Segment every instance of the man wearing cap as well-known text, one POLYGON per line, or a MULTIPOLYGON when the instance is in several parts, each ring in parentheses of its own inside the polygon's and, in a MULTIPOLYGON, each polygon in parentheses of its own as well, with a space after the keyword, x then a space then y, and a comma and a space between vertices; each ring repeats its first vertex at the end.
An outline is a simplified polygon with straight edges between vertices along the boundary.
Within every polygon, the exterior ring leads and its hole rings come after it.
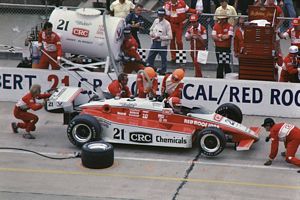
POLYGON ((300 144, 300 129, 294 125, 286 123, 278 123, 276 124, 274 120, 271 118, 266 118, 261 126, 262 126, 266 129, 265 130, 270 132, 270 135, 265 139, 267 143, 270 139, 271 141, 271 151, 269 155, 269 159, 263 164, 268 166, 272 164, 272 162, 275 158, 277 155, 278 151, 279 141, 283 141, 286 148, 286 152, 281 153, 286 157, 287 162, 295 165, 300 167, 300 159, 296 158, 295 155, 300 144))
POLYGON ((299 18, 294 18, 292 21, 292 25, 294 26, 290 28, 285 32, 281 35, 281 38, 287 39, 290 38, 291 40, 291 45, 299 46, 297 47, 300 48, 300 16, 299 18))
POLYGON ((165 73, 167 69, 167 48, 171 39, 172 39, 172 32, 170 23, 165 19, 165 13, 166 13, 164 8, 159 8, 157 11, 158 17, 159 18, 155 19, 151 27, 150 28, 150 36, 152 40, 151 50, 150 51, 147 60, 150 66, 154 66, 154 61, 158 53, 161 57, 161 68, 158 72, 161 74, 165 73))
POLYGON ((171 51, 171 56, 172 62, 175 62, 176 58, 176 48, 176 44, 177 46, 177 50, 182 50, 183 48, 182 36, 184 27, 183 27, 187 19, 186 14, 187 13, 191 13, 198 14, 197 10, 189 8, 188 4, 187 6, 184 0, 170 0, 165 3, 164 7, 166 11, 166 19, 170 22, 172 30, 173 38, 171 41, 170 47, 171 51), (176 43, 175 45, 175 41, 176 39, 176 43))
POLYGON ((206 28, 199 23, 198 19, 198 15, 194 14, 193 13, 190 17, 189 21, 191 22, 191 26, 187 29, 185 36, 186 40, 191 42, 190 43, 191 55, 194 65, 195 73, 195 77, 202 77, 202 72, 200 64, 197 61, 197 55, 199 50, 205 50, 206 43, 207 39, 207 35, 206 28))
POLYGON ((123 42, 121 46, 121 50, 122 50, 124 55, 124 59, 123 63, 124 67, 123 72, 126 73, 132 73, 133 71, 137 72, 142 69, 144 69, 144 64, 143 66, 141 58, 137 50, 138 48, 138 44, 134 38, 131 33, 131 28, 129 27, 125 27, 123 31, 124 37, 124 38, 123 42))
POLYGON ((283 82, 289 82, 300 83, 300 62, 298 58, 299 52, 299 47, 294 45, 289 47, 289 54, 284 58, 283 63, 283 68, 281 74, 280 81, 283 82))
POLYGON ((214 19, 215 21, 218 20, 218 16, 220 15, 224 15, 225 12, 228 16, 230 16, 228 20, 228 23, 232 25, 233 27, 236 23, 236 18, 232 16, 237 16, 237 15, 236 11, 234 7, 230 5, 228 5, 228 0, 220 0, 220 2, 221 6, 220 6, 216 9, 214 19))
POLYGON ((163 98, 175 97, 182 98, 182 91, 184 84, 183 79, 185 75, 185 73, 184 69, 180 68, 175 70, 174 71, 172 74, 166 74, 162 82, 161 93, 163 98))
POLYGON ((229 63, 223 62, 223 60, 220 60, 220 57, 225 54, 225 55, 230 56, 231 54, 231 42, 233 35, 233 27, 232 25, 228 23, 228 16, 226 12, 227 11, 222 11, 218 17, 218 22, 214 25, 212 33, 212 37, 215 43, 215 48, 217 61, 218 63, 217 74, 216 78, 224 78, 224 71, 225 69, 225 74, 227 73, 231 73, 231 69, 229 63))

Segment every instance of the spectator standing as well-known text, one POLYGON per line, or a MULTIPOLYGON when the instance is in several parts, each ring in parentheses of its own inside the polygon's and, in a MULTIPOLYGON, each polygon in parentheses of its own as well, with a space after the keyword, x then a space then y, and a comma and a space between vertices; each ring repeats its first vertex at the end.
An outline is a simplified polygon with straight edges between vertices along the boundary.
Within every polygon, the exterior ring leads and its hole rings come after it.
POLYGON ((166 13, 164 8, 159 8, 157 12, 158 16, 158 18, 154 20, 153 24, 150 28, 150 36, 152 40, 151 50, 150 51, 147 60, 150 66, 154 66, 154 61, 158 53, 161 57, 161 69, 157 71, 162 74, 166 72, 167 68, 167 48, 171 39, 172 39, 172 32, 170 23, 165 19, 165 13, 166 13))
POLYGON ((238 26, 235 32, 234 37, 234 56, 238 58, 239 58, 240 53, 241 54, 243 54, 244 46, 244 20, 246 20, 242 17, 239 17, 238 22, 238 26))
MULTIPOLYGON (((53 26, 51 22, 46 22, 43 27, 43 29, 38 35, 38 42, 39 50, 43 50, 39 63, 36 68, 43 69, 48 69, 50 63, 53 70, 59 70, 59 65, 62 54, 62 50, 60 38, 56 33, 52 31, 53 26), (47 57, 50 56, 51 58, 47 57)), ((35 66, 34 64, 33 67, 35 66)))
POLYGON ((172 38, 170 46, 171 52, 171 60, 172 62, 176 62, 176 51, 174 50, 182 50, 183 48, 182 36, 184 27, 185 22, 186 24, 187 18, 186 13, 192 13, 196 14, 198 12, 194 9, 190 9, 188 5, 187 6, 184 0, 170 0, 165 3, 164 7, 166 11, 166 19, 169 21, 171 25, 173 38, 172 38))
POLYGON ((123 31, 124 38, 123 42, 121 46, 121 49, 124 55, 123 63, 124 67, 123 72, 126 73, 132 73, 133 71, 137 72, 142 69, 144 69, 144 64, 143 66, 141 58, 137 50, 138 48, 138 44, 133 36, 132 36, 130 27, 125 27, 123 31))
POLYGON ((300 167, 300 159, 298 159, 295 155, 300 144, 300 129, 294 125, 286 123, 275 123, 275 121, 271 118, 266 118, 263 124, 262 125, 266 130, 270 132, 270 134, 266 139, 267 143, 270 139, 271 141, 271 151, 269 155, 269 159, 263 164, 267 166, 268 166, 272 164, 273 160, 277 157, 278 151, 279 141, 283 141, 286 148, 286 152, 281 153, 285 156, 287 162, 295 165, 299 167, 300 167))
POLYGON ((232 25, 228 23, 228 16, 225 11, 224 11, 219 14, 222 14, 218 16, 218 22, 214 25, 212 33, 212 37, 215 43, 215 48, 218 65, 217 70, 217 78, 223 78, 224 76, 223 72, 225 69, 225 73, 231 73, 231 71, 230 64, 225 63, 220 60, 220 56, 224 54, 229 55, 231 55, 231 42, 233 35, 233 27, 232 25))
POLYGON ((41 93, 41 86, 37 84, 35 84, 31 86, 30 91, 17 102, 14 108, 13 112, 15 117, 23 121, 18 123, 14 122, 11 125, 14 133, 18 133, 19 128, 27 130, 25 134, 23 134, 23 138, 28 139, 35 139, 35 137, 29 132, 35 131, 36 127, 35 125, 38 121, 39 120, 38 116, 32 113, 28 112, 28 110, 33 109, 31 110, 36 111, 42 108, 44 104, 42 103, 38 103, 37 104, 36 99, 46 99, 50 97, 52 95, 48 93, 42 94, 41 93))
POLYGON ((112 3, 110 6, 110 11, 111 11, 113 16, 117 17, 126 18, 126 17, 130 12, 132 10, 136 7, 135 6, 130 0, 117 0, 113 2, 112 3))
POLYGON ((228 20, 228 23, 232 25, 233 27, 236 23, 236 19, 232 16, 237 16, 237 15, 236 11, 234 7, 230 5, 228 5, 228 0, 220 0, 220 2, 221 6, 216 9, 215 14, 216 16, 214 18, 215 22, 218 18, 218 14, 219 15, 226 13, 229 17, 230 16, 228 20))
POLYGON ((197 57, 199 49, 200 50, 205 50, 207 38, 207 32, 205 27, 200 24, 198 20, 198 16, 195 14, 194 14, 190 16, 190 19, 191 25, 186 32, 185 37, 187 41, 190 41, 191 56, 194 64, 195 76, 196 77, 202 77, 202 72, 201 68, 200 63, 197 62, 197 57))
POLYGON ((111 82, 108 87, 108 90, 112 96, 112 97, 129 98, 131 95, 131 93, 128 86, 127 87, 128 79, 128 75, 124 73, 120 73, 122 74, 119 74, 118 79, 111 82))
POLYGON ((175 70, 174 71, 171 75, 170 73, 165 75, 163 81, 162 80, 161 93, 163 98, 178 97, 180 100, 182 97, 182 92, 184 84, 184 82, 182 81, 185 75, 185 71, 181 68, 175 70))
POLYGON ((156 97, 156 93, 158 88, 158 84, 157 75, 153 68, 151 67, 146 67, 143 72, 144 73, 138 74, 136 83, 137 85, 137 93, 139 98, 154 97, 156 97))
POLYGON ((142 16, 141 15, 141 14, 143 10, 143 5, 139 4, 136 4, 135 9, 134 7, 134 12, 131 13, 127 15, 126 20, 125 18, 126 24, 127 26, 131 27, 131 33, 133 37, 134 37, 138 44, 138 48, 141 48, 140 39, 139 41, 138 35, 138 31, 142 29, 143 29, 144 21, 142 16))

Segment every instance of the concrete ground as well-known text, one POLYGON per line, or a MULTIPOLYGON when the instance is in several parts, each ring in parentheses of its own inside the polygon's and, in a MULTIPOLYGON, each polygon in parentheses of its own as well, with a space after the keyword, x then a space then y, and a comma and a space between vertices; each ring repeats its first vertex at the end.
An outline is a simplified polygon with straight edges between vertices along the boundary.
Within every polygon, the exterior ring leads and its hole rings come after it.
MULTIPOLYGON (((198 151, 196 145, 191 149, 181 149, 137 146, 131 145, 114 145, 115 153, 115 161, 113 166, 107 169, 95 170, 83 168, 80 158, 60 161, 44 158, 34 154, 10 150, 0 150, 0 199, 11 200, 19 199, 26 200, 44 199, 49 200, 60 199, 71 200, 117 199, 121 200, 130 199, 171 199, 186 200, 200 199, 261 200, 287 200, 300 198, 300 176, 297 172, 298 168, 285 162, 279 154, 271 167, 267 167, 263 165, 268 156, 270 143, 265 143, 264 139, 267 134, 263 129, 261 136, 261 140, 254 144, 249 151, 236 152, 230 143, 226 148, 217 158, 208 158, 201 156, 197 159, 198 151)), ((79 150, 68 141, 66 134, 66 126, 62 126, 62 115, 49 113, 43 110, 37 112, 40 118, 37 127, 35 140, 26 140, 22 138, 22 129, 19 134, 12 133, 10 123, 16 121, 12 115, 13 103, 7 102, 0 102, 0 148, 11 147, 29 149, 52 156, 59 157, 68 156, 79 150)), ((248 126, 258 126, 263 122, 263 117, 253 116, 244 116, 243 123, 248 126)), ((276 122, 282 121, 297 124, 299 123, 297 119, 275 118, 276 122)), ((284 150, 282 143, 279 152, 284 150)))

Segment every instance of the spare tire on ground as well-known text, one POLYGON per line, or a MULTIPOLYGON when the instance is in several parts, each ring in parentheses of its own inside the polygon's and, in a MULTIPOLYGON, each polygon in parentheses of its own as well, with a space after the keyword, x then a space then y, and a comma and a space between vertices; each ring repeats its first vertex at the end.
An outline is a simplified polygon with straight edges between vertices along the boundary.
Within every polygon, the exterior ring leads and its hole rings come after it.
POLYGON ((219 114, 232 120, 239 123, 242 123, 243 117, 242 111, 241 110, 237 105, 230 103, 226 103, 221 105, 216 109, 215 113, 219 114))
POLYGON ((109 143, 102 141, 96 141, 94 142, 87 143, 82 146, 81 158, 82 164, 82 165, 88 168, 95 169, 100 169, 109 167, 113 165, 114 159, 114 150, 113 146, 109 143))

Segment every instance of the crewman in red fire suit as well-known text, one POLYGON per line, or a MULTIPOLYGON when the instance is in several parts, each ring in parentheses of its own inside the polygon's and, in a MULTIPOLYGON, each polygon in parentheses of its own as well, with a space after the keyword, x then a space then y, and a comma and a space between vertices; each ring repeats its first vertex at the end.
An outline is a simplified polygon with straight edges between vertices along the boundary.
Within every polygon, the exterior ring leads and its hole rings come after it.
POLYGON ((299 46, 297 47, 300 48, 300 18, 294 18, 292 21, 292 25, 294 26, 290 28, 280 36, 285 39, 286 39, 290 38, 291 40, 291 45, 299 46))
POLYGON ((14 116, 18 119, 20 119, 24 122, 20 122, 16 123, 14 121, 11 125, 14 133, 18 133, 18 128, 25 129, 26 133, 22 136, 26 139, 35 139, 35 137, 29 132, 34 131, 35 131, 36 127, 35 125, 38 121, 38 116, 27 111, 31 109, 35 111, 40 109, 44 106, 43 105, 42 103, 38 103, 37 104, 36 99, 46 99, 50 97, 51 95, 52 94, 48 93, 41 94, 41 86, 37 84, 33 84, 35 85, 32 85, 29 92, 18 101, 14 108, 14 116))
POLYGON ((277 155, 278 151, 279 141, 285 142, 284 143, 286 148, 286 152, 284 152, 281 154, 286 156, 285 157, 287 162, 295 165, 300 167, 300 159, 296 158, 295 155, 300 144, 300 129, 294 125, 286 123, 279 123, 275 124, 274 120, 271 118, 267 118, 263 121, 265 122, 261 125, 267 130, 265 131, 270 131, 270 135, 266 138, 267 143, 271 138, 271 151, 269 157, 269 159, 263 164, 266 165, 271 165, 273 160, 274 160, 277 155))
POLYGON ((194 14, 192 14, 189 20, 192 24, 188 29, 186 32, 185 37, 187 41, 190 41, 191 56, 194 64, 195 73, 195 77, 202 77, 202 72, 200 64, 197 61, 198 50, 205 50, 205 49, 207 38, 206 28, 198 22, 198 15, 194 14))
MULTIPOLYGON (((170 49, 172 50, 176 50, 176 46, 177 45, 177 50, 182 50, 183 48, 182 36, 184 28, 183 27, 186 21, 186 13, 191 13, 198 14, 197 10, 189 8, 186 4, 184 0, 170 0, 165 3, 164 7, 166 11, 166 15, 165 18, 169 21, 171 25, 172 33, 173 37, 170 44, 170 49), (175 46, 175 39, 176 40, 176 44, 175 46)), ((172 62, 175 62, 176 58, 176 51, 171 51, 171 56, 172 62)))
POLYGON ((121 73, 118 77, 118 79, 116 80, 114 80, 109 84, 108 89, 110 93, 113 97, 127 98, 131 96, 131 93, 128 86, 127 87, 128 79, 128 75, 124 73, 121 73))
POLYGON ((299 50, 297 46, 290 46, 289 49, 289 54, 284 58, 283 63, 283 64, 280 76, 280 81, 283 82, 290 82, 299 83, 300 81, 299 75, 300 73, 300 68, 297 66, 300 65, 299 61, 297 57, 298 57, 299 50))
POLYGON ((158 88, 158 84, 157 75, 153 68, 151 67, 146 67, 143 71, 143 72, 138 74, 136 83, 137 85, 137 93, 139 98, 154 97, 156 97, 156 93, 158 88))
POLYGON ((242 17, 240 17, 238 21, 238 27, 237 27, 235 32, 234 35, 234 56, 238 58, 239 58, 240 53, 241 54, 243 54, 244 48, 244 18, 242 17))
POLYGON ((141 63, 141 58, 137 50, 138 48, 138 44, 134 37, 132 36, 130 27, 125 27, 123 31, 124 36, 124 40, 121 46, 121 49, 124 55, 124 59, 123 64, 124 67, 123 72, 129 74, 127 73, 132 73, 133 71, 137 72, 140 70, 144 69, 145 66, 141 63))
POLYGON ((182 98, 182 91, 184 84, 185 83, 181 80, 184 78, 185 72, 183 69, 179 68, 180 69, 176 69, 172 74, 166 74, 162 82, 161 93, 163 98, 175 97, 182 98))
POLYGON ((56 33, 51 30, 53 26, 50 22, 46 22, 44 25, 43 30, 39 33, 38 38, 38 44, 39 48, 46 52, 48 55, 44 54, 42 51, 42 55, 39 63, 36 68, 43 69, 48 69, 50 63, 53 70, 59 70, 59 66, 60 60, 62 56, 62 50, 60 38, 56 33), (51 56, 53 58, 52 59, 47 56, 51 56), (57 63, 53 61, 53 60, 57 61, 57 63))

